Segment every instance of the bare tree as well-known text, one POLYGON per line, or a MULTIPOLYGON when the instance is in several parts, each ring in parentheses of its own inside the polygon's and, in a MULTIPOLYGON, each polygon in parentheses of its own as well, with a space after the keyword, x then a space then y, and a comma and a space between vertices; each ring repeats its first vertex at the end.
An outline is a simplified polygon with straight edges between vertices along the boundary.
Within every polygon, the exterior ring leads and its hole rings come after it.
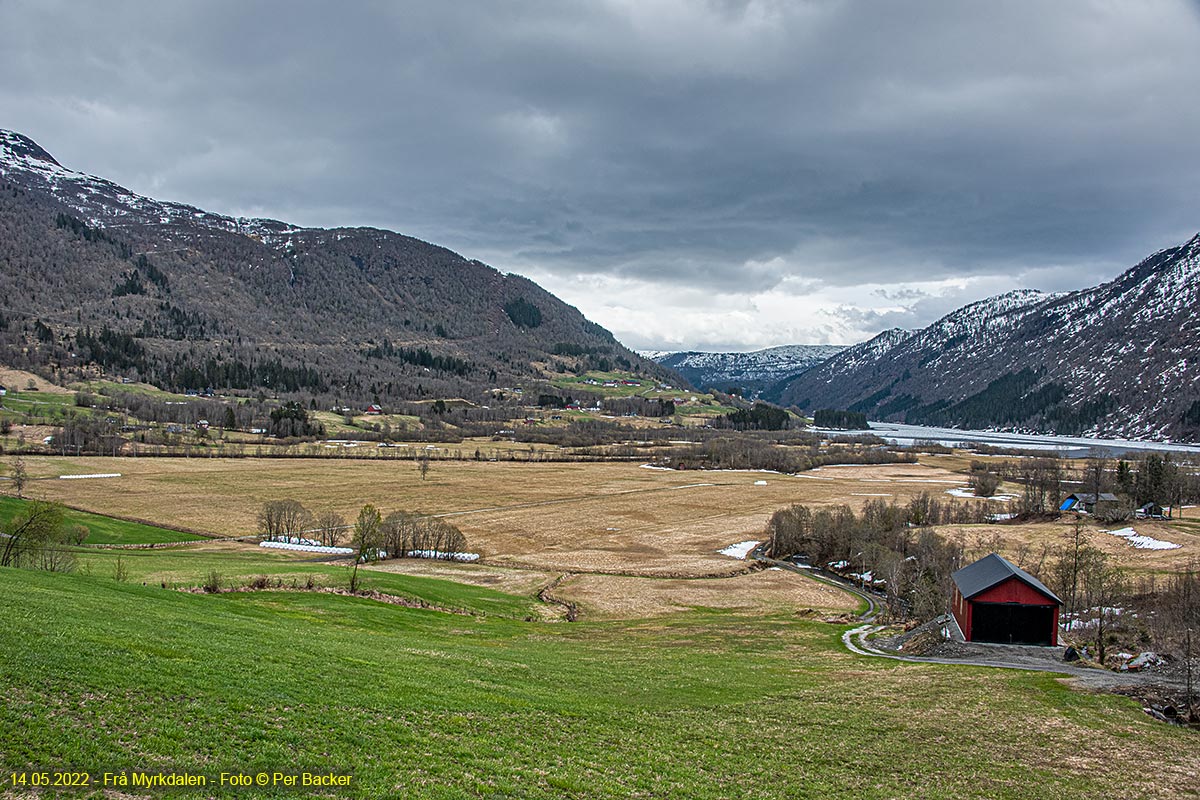
POLYGON ((19 498, 23 497, 23 492, 26 486, 28 479, 26 468, 22 457, 18 455, 13 458, 10 477, 15 489, 16 496, 19 498))
POLYGON ((278 500, 265 503, 258 516, 258 528, 261 535, 266 539, 274 541, 291 541, 312 526, 312 516, 300 502, 295 500, 278 500))
POLYGON ((326 509, 318 514, 315 520, 314 527, 318 540, 325 546, 335 546, 342 537, 347 526, 345 519, 342 515, 331 509, 326 509))
POLYGON ((430 456, 426 453, 422 453, 417 459, 417 468, 422 480, 425 480, 430 469, 430 456))
POLYGON ((1097 652, 1099 663, 1103 664, 1106 656, 1107 638, 1115 615, 1121 613, 1118 609, 1118 603, 1123 603, 1128 593, 1128 579, 1125 571, 1109 562, 1105 554, 1097 552, 1088 560, 1084 575, 1085 590, 1089 609, 1095 611, 1097 652))

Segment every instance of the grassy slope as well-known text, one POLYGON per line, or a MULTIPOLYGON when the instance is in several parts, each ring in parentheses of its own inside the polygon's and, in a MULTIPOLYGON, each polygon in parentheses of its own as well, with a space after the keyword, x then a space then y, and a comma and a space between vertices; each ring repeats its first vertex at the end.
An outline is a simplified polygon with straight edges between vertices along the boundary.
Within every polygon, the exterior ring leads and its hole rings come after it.
MULTIPOLYGON (((200 587, 214 571, 225 588, 244 586, 259 576, 281 581, 285 587, 294 583, 303 587, 311 577, 317 587, 346 588, 350 569, 345 565, 317 560, 309 553, 276 550, 231 543, 213 543, 197 547, 162 550, 91 551, 79 553, 80 572, 109 578, 116 572, 116 561, 119 557, 130 582, 179 588, 200 587)), ((490 616, 494 615, 522 619, 535 614, 535 600, 480 587, 471 587, 445 580, 363 569, 358 572, 363 589, 425 602, 436 607, 490 616)))
POLYGON ((0 629, 0 699, 0 767, 178 768, 195 770, 328 768, 353 770, 361 796, 450 797, 976 797, 1153 796, 1157 791, 1145 776, 1166 770, 1174 797, 1200 756, 1200 738, 1150 721, 1128 700, 1069 691, 1048 675, 878 662, 842 653, 835 628, 816 623, 692 614, 652 623, 549 625, 447 615, 319 594, 189 595, 98 578, 0 570, 0 594, 22 597, 0 629))
MULTIPOLYGON (((64 514, 66 524, 82 524, 90 530, 85 543, 90 545, 105 544, 142 544, 202 540, 202 536, 143 524, 77 510, 67 509, 64 514)), ((6 523, 17 514, 27 501, 7 496, 0 496, 0 522, 6 523)))

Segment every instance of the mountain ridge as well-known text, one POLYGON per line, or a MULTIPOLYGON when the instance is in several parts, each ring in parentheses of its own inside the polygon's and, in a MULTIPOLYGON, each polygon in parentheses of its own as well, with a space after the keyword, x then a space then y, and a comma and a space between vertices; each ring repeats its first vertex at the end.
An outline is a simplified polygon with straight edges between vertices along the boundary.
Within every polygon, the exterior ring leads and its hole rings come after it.
POLYGON ((747 396, 758 395, 765 389, 788 376, 794 376, 845 349, 843 345, 782 345, 749 352, 662 351, 640 351, 642 355, 679 373, 700 388, 713 388, 724 391, 734 387, 747 396))
POLYGON ((1072 292, 1047 294, 1023 289, 964 306, 919 331, 889 331, 851 348, 767 393, 770 399, 807 408, 823 406, 862 411, 873 419, 972 427, 990 427, 1137 438, 1196 439, 1200 432, 1200 319, 1194 310, 1200 299, 1200 233, 1184 243, 1154 253, 1109 282, 1072 292))
POLYGON ((92 363, 107 371, 179 389, 218 387, 233 374, 241 375, 232 388, 282 390, 276 381, 264 381, 264 363, 320 376, 286 388, 327 397, 363 399, 465 397, 484 402, 492 389, 532 384, 590 369, 624 369, 678 382, 678 376, 625 348, 607 331, 536 284, 419 239, 376 228, 308 228, 270 219, 234 217, 139 195, 111 181, 64 167, 28 136, 0 130, 0 259, 6 266, 0 284, 9 302, 2 314, 15 323, 0 330, 0 355, 12 365, 77 371, 92 363))

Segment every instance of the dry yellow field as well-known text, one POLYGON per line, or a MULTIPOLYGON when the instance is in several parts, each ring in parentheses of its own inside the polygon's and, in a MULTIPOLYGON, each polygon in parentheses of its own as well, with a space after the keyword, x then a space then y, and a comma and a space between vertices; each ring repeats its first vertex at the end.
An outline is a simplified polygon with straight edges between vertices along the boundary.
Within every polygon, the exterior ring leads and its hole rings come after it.
POLYGON ((7 367, 0 366, 0 384, 14 391, 25 391, 30 382, 36 387, 37 391, 52 394, 71 394, 72 390, 56 385, 33 373, 7 367))
POLYGON ((554 597, 576 602, 584 615, 617 618, 635 618, 700 608, 730 610, 746 613, 799 612, 810 610, 825 612, 854 612, 860 601, 846 592, 777 568, 726 578, 666 579, 589 574, 570 575, 554 588, 554 597))
POLYGON ((903 501, 922 491, 940 492, 962 483, 960 477, 939 468, 920 465, 830 467, 796 476, 743 472, 676 472, 620 463, 435 462, 424 482, 411 462, 386 463, 316 459, 63 459, 30 457, 26 463, 32 477, 30 493, 89 510, 225 536, 249 535, 255 531, 256 516, 264 501, 288 498, 300 500, 312 509, 334 508, 351 520, 364 503, 373 503, 385 513, 400 509, 444 516, 463 530, 471 546, 490 564, 569 572, 601 572, 680 577, 730 574, 744 570, 744 564, 716 552, 731 543, 759 538, 770 514, 791 503, 859 505, 875 495, 903 501), (119 473, 119 478, 56 480, 60 474, 119 473))
MULTIPOLYGON (((557 580, 553 597, 577 603, 586 614, 614 617, 646 616, 697 607, 737 609, 842 611, 855 607, 853 599, 793 573, 751 570, 748 563, 717 552, 733 543, 760 539, 771 513, 791 503, 860 505, 873 498, 903 502, 924 491, 939 495, 964 484, 964 476, 947 468, 954 462, 933 457, 920 464, 828 467, 794 476, 755 472, 659 470, 626 463, 551 463, 435 461, 425 481, 412 462, 318 459, 26 458, 31 494, 95 512, 181 527, 222 537, 253 534, 259 509, 266 500, 297 499, 314 511, 332 507, 351 521, 364 503, 373 503, 385 514, 399 509, 443 516, 461 529, 484 563, 464 565, 409 560, 390 562, 378 568, 469 583, 529 596, 557 580), (120 472, 120 477, 59 480, 57 476, 120 472)), ((1200 526, 1133 522, 1138 532, 1184 545, 1172 551, 1137 550, 1118 538, 1093 530, 1088 540, 1138 570, 1176 570, 1200 553, 1200 526)), ((1035 558, 1044 545, 1061 544, 1072 526, 1064 524, 951 526, 940 532, 976 548, 984 546, 1017 558, 1023 549, 1035 558)))
MULTIPOLYGON (((1179 571, 1200 560, 1200 526, 1193 526, 1187 522, 1140 520, 1101 526, 1088 520, 1082 524, 1086 543, 1105 552, 1123 567, 1139 572, 1168 572, 1179 571), (1105 532, 1129 527, 1141 535, 1182 546, 1175 549, 1137 549, 1125 539, 1105 532)), ((1059 521, 1045 523, 960 526, 949 526, 938 529, 941 534, 953 538, 961 537, 972 550, 995 550, 1018 563, 1038 560, 1048 547, 1051 551, 1072 542, 1075 520, 1065 517, 1059 521)))

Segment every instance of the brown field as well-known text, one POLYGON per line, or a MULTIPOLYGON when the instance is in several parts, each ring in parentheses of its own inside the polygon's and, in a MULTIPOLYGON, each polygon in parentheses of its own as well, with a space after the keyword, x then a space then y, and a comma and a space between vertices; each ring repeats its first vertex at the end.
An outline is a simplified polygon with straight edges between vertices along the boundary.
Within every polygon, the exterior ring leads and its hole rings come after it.
MULTIPOLYGON (((444 516, 464 531, 470 549, 483 555, 482 564, 464 565, 407 561, 387 563, 382 569, 450 579, 530 596, 563 574, 553 596, 578 603, 587 614, 622 617, 652 615, 689 607, 846 610, 854 601, 796 575, 750 570, 749 563, 717 553, 731 543, 760 539, 771 513, 791 503, 860 505, 873 498, 903 502, 925 490, 943 497, 945 490, 964 485, 963 476, 946 469, 947 459, 930 458, 921 464, 828 467, 794 476, 749 472, 683 472, 647 469, 628 463, 540 463, 435 461, 424 482, 412 462, 316 459, 27 458, 31 494, 88 510, 226 536, 254 534, 258 510, 266 500, 295 498, 314 510, 333 508, 352 520, 363 503, 375 503, 384 514, 400 509, 444 516), (120 472, 121 478, 61 481, 57 475, 120 472)), ((1200 554, 1200 524, 1131 522, 1136 531, 1182 545, 1177 551, 1136 550, 1121 539, 1090 530, 1089 541, 1138 571, 1178 570, 1200 554)), ((953 526, 940 531, 977 548, 996 549, 1017 561, 1036 560, 1044 547, 1062 544, 1071 529, 1071 521, 1042 524, 953 526)))
MULTIPOLYGON (((1193 525, 1187 519, 1180 521, 1133 520, 1120 524, 1097 525, 1089 520, 1084 521, 1085 542, 1107 553, 1122 566, 1137 572, 1167 572, 1180 571, 1200 559, 1200 525, 1193 525), (1179 549, 1155 550, 1135 548, 1124 539, 1103 532, 1132 527, 1138 534, 1181 545, 1179 549)), ((970 548, 998 551, 1016 563, 1036 563, 1047 547, 1051 550, 1067 544, 1072 539, 1075 519, 1065 517, 1058 522, 964 526, 949 526, 938 529, 943 535, 953 538, 961 536, 970 548)))
POLYGON ((619 573, 673 577, 725 575, 744 570, 744 563, 716 553, 730 543, 759 538, 770 513, 793 502, 820 504, 846 502, 856 506, 878 494, 903 501, 922 491, 940 492, 961 484, 959 477, 939 468, 920 465, 831 467, 794 477, 754 472, 681 472, 652 470, 621 463, 560 464, 491 462, 435 462, 424 482, 411 462, 381 463, 316 459, 65 459, 29 457, 26 462, 31 475, 46 479, 31 482, 30 493, 96 512, 134 518, 225 536, 247 535, 255 532, 256 516, 265 500, 298 498, 311 509, 334 508, 351 520, 363 503, 374 503, 385 513, 400 509, 444 516, 462 529, 471 545, 488 563, 554 571, 619 573), (53 480, 60 474, 121 473, 120 479, 53 480))
POLYGON ((38 391, 53 394, 73 394, 72 390, 54 384, 35 374, 12 368, 0 366, 0 385, 18 392, 25 391, 31 380, 38 391))
POLYGON ((845 592, 793 573, 774 568, 727 578, 665 579, 589 574, 571 575, 554 588, 553 597, 577 603, 584 615, 614 618, 632 618, 671 613, 697 608, 732 610, 751 613, 801 612, 808 609, 825 612, 853 612, 858 606, 857 599, 845 592))

